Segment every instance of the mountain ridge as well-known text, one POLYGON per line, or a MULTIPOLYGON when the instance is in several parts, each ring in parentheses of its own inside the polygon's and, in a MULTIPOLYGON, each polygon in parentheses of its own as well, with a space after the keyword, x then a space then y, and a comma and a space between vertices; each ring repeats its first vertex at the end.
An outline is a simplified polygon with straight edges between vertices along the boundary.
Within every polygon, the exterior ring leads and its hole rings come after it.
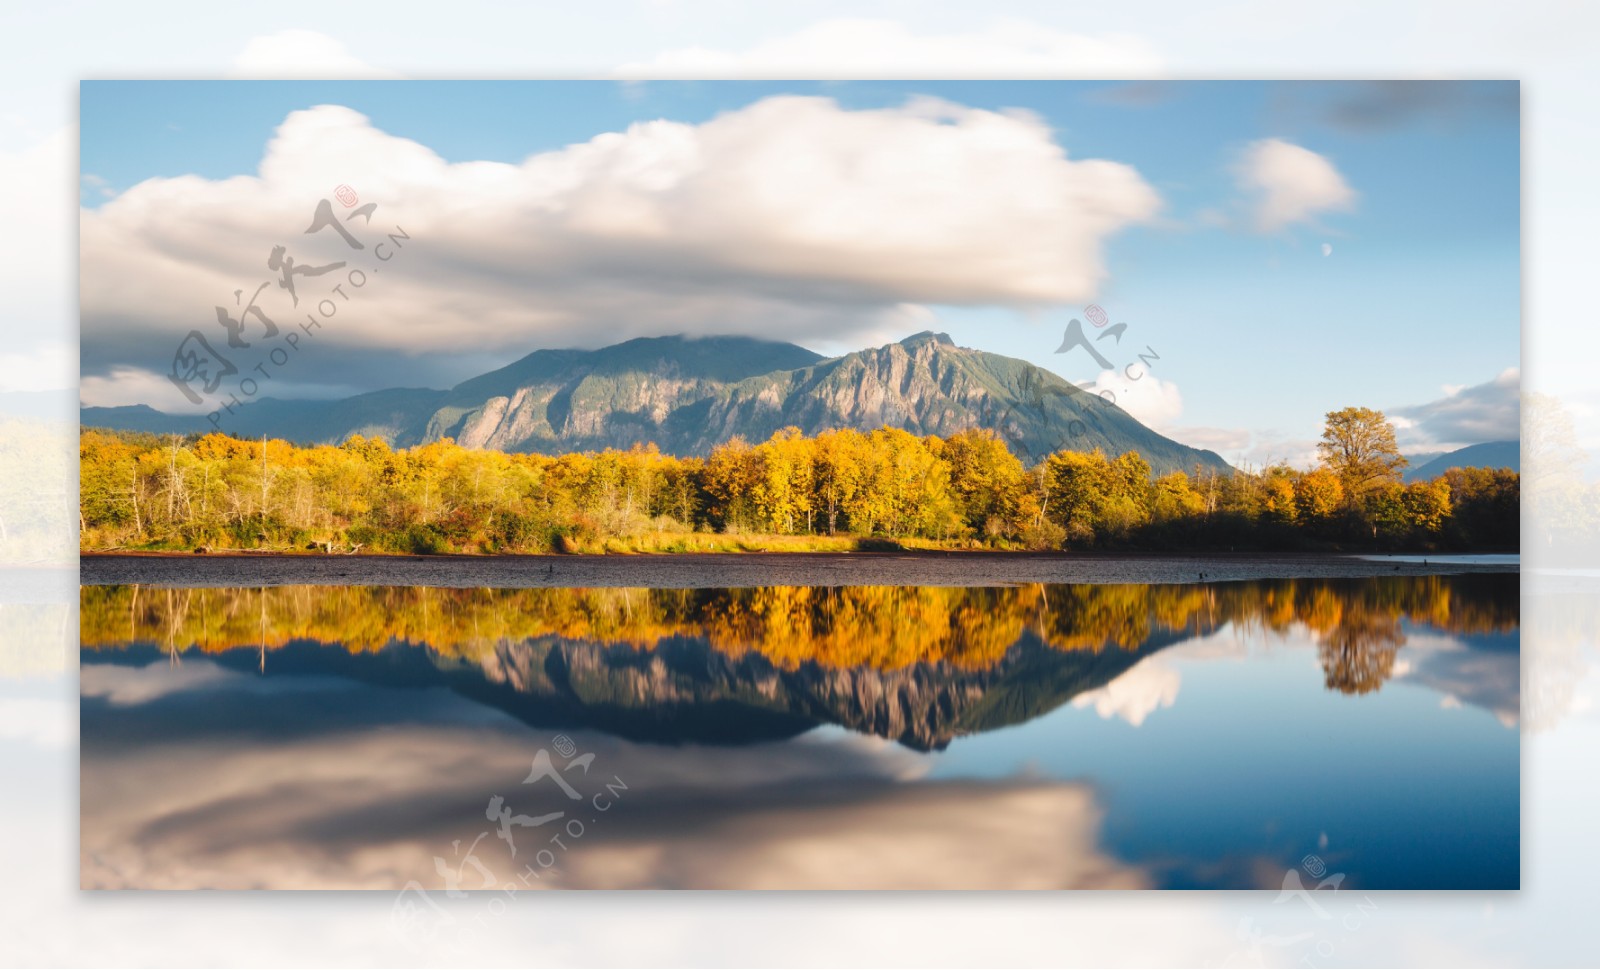
MULTIPOLYGON (((340 443, 353 434, 382 438, 400 448, 449 437, 466 447, 552 454, 656 444, 666 453, 701 456, 737 435, 756 442, 792 425, 808 435, 844 427, 867 431, 884 426, 941 437, 972 428, 994 428, 1026 462, 1062 449, 1140 452, 1157 474, 1202 466, 1225 472, 1229 467, 1216 453, 1184 446, 1146 427, 1120 408, 1029 362, 956 345, 947 334, 924 331, 899 341, 830 358, 790 343, 743 337, 644 337, 593 350, 542 349, 446 390, 396 388, 370 392, 336 401, 257 400, 226 416, 220 429, 243 437, 267 434, 308 443, 340 443)), ((169 415, 142 405, 129 408, 82 408, 82 425, 170 433, 214 430, 205 418, 169 415)))
POLYGON ((1482 442, 1444 453, 1436 454, 1406 470, 1403 477, 1404 482, 1424 481, 1439 477, 1452 468, 1509 468, 1514 471, 1520 471, 1520 439, 1515 440, 1482 442))

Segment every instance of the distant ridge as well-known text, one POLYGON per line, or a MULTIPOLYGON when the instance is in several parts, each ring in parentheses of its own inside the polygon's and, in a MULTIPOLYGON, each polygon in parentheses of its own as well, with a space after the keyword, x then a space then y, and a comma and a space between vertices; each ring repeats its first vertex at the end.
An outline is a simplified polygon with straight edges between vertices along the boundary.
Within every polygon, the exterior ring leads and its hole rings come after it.
MULTIPOLYGON (((222 422, 222 431, 243 436, 271 435, 303 443, 340 443, 353 434, 380 437, 400 448, 448 437, 467 447, 553 454, 656 443, 665 453, 700 456, 736 435, 756 442, 789 425, 809 435, 832 429, 893 427, 942 436, 973 428, 993 428, 1028 462, 1060 449, 1140 452, 1158 474, 1201 466, 1219 471, 1230 468, 1216 453, 1192 448, 1155 433, 1121 409, 1026 361, 956 346, 946 334, 926 332, 886 345, 828 359, 796 345, 744 337, 644 337, 596 350, 541 350, 447 390, 389 389, 335 401, 260 400, 237 409, 222 422)), ((203 417, 171 415, 144 406, 81 409, 82 425, 173 434, 214 430, 203 417)))
POLYGON ((1403 477, 1406 482, 1430 480, 1444 474, 1449 468, 1508 468, 1520 472, 1520 440, 1480 443, 1442 454, 1407 470, 1403 477))

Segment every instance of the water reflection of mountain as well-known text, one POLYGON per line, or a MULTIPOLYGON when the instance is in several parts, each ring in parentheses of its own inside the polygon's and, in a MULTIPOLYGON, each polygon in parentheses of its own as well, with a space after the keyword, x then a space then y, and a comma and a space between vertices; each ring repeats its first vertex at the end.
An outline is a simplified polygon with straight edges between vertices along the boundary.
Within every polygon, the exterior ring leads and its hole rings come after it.
MULTIPOLYGON (((807 664, 785 670, 758 654, 733 656, 710 648, 704 641, 678 638, 644 654, 575 643, 507 644, 501 657, 507 664, 500 697, 477 695, 508 710, 517 709, 502 688, 511 688, 518 697, 551 697, 574 703, 591 719, 600 714, 612 723, 603 726, 642 740, 751 741, 749 729, 763 719, 773 729, 794 733, 824 722, 894 740, 919 750, 943 748, 956 736, 992 730, 1049 712, 1082 692, 1104 686, 1147 655, 1183 638, 1183 634, 1165 633, 1134 649, 1068 653, 1048 648, 1027 632, 1003 658, 983 670, 970 670, 946 663, 919 663, 888 669, 807 664), (743 721, 739 734, 730 732, 730 725, 743 721)), ((488 684, 457 687, 470 695, 488 684)))
POLYGON ((81 593, 85 662, 143 662, 197 647, 225 667, 262 669, 268 677, 330 674, 401 688, 447 687, 537 727, 595 728, 635 740, 735 744, 792 736, 819 724, 835 724, 924 750, 944 747, 955 737, 1020 723, 1108 684, 1149 654, 1230 623, 1282 630, 1297 622, 1316 632, 1328 687, 1352 694, 1378 689, 1391 674, 1404 620, 1452 632, 1482 633, 1513 629, 1517 621, 1516 576, 1483 575, 1174 586, 868 587, 772 587, 723 590, 557 589, 489 590, 353 587, 181 590, 86 586, 81 593))
MULTIPOLYGON (((499 643, 491 654, 472 661, 441 655, 419 646, 398 643, 378 653, 349 653, 336 646, 297 640, 276 650, 263 667, 266 677, 331 675, 394 688, 444 687, 538 727, 555 730, 596 729, 632 740, 660 743, 740 744, 788 738, 825 723, 898 741, 917 750, 941 749, 956 737, 1021 722, 1054 709, 1080 693, 1104 686, 1149 654, 1184 638, 1184 634, 1166 633, 1139 648, 1069 654, 1048 648, 1027 633, 1001 660, 984 670, 968 670, 945 663, 919 663, 886 670, 804 664, 785 670, 755 652, 735 656, 715 649, 703 638, 671 637, 649 651, 552 637, 499 643)), ((114 653, 85 654, 85 662, 151 663, 164 659, 161 650, 147 644, 114 653)), ((257 651, 244 647, 207 657, 222 667, 255 671, 262 660, 257 651)))

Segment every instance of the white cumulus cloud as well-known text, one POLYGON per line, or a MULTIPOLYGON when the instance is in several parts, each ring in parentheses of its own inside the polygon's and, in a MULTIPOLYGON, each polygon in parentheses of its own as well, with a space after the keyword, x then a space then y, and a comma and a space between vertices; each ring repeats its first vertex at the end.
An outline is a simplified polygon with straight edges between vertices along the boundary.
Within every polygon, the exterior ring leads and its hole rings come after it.
MULTIPOLYGON (((84 374, 109 377, 114 367, 163 375, 175 344, 193 327, 225 347, 214 306, 236 310, 260 283, 277 278, 266 264, 272 246, 285 245, 302 266, 346 260, 351 268, 374 269, 371 248, 352 252, 330 231, 304 235, 315 203, 345 183, 378 209, 348 225, 371 241, 400 226, 412 241, 317 337, 317 358, 304 354, 295 380, 334 386, 370 376, 376 386, 393 386, 400 359, 427 355, 436 371, 456 355, 482 366, 484 354, 517 355, 549 346, 596 346, 658 333, 736 333, 814 343, 856 338, 922 304, 1041 306, 1091 299, 1106 273, 1101 248, 1109 235, 1154 216, 1161 200, 1133 168, 1113 161, 1072 159, 1040 118, 922 99, 882 110, 847 110, 829 98, 778 96, 759 101, 699 124, 653 120, 514 163, 447 162, 425 145, 381 131, 356 111, 331 104, 292 113, 277 130, 256 174, 216 180, 190 176, 146 180, 81 216, 84 374)), ((260 297, 270 316, 298 322, 307 312, 273 284, 260 297)), ((334 283, 302 278, 299 288, 321 297, 334 283)))
MULTIPOLYGON (((1100 372, 1093 383, 1082 385, 1089 393, 1097 394, 1121 408, 1146 426, 1159 431, 1170 429, 1182 414, 1183 404, 1181 393, 1175 383, 1161 380, 1145 370, 1138 380, 1129 379, 1127 371, 1108 370, 1100 372)), ((1140 370, 1136 365, 1132 371, 1139 374, 1140 370)))
POLYGON ((1284 140, 1272 138, 1255 142, 1248 147, 1235 168, 1237 184, 1250 198, 1254 226, 1262 232, 1274 232, 1296 223, 1308 222, 1320 213, 1349 210, 1354 204, 1357 195, 1330 160, 1315 152, 1284 140))

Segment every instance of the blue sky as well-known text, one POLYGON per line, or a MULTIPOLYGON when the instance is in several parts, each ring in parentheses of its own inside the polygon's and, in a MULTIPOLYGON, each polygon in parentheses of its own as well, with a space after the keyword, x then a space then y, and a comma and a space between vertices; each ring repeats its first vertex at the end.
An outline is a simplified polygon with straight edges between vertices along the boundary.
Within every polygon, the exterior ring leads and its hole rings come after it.
MULTIPOLYGON (((1303 458, 1326 410, 1357 404, 1395 410, 1444 398, 1449 389, 1487 384, 1520 364, 1520 199, 1518 86, 1513 82, 1429 83, 1407 87, 1325 82, 299 82, 85 82, 81 89, 82 205, 93 212, 107 207, 140 182, 195 176, 214 182, 258 172, 268 140, 292 112, 328 103, 355 109, 385 134, 423 144, 449 163, 491 161, 513 164, 658 118, 695 126, 778 95, 821 95, 848 112, 900 107, 919 95, 998 113, 1022 108, 1040 118, 1071 160, 1102 159, 1131 167, 1160 198, 1159 212, 1100 236, 1104 278, 1092 298, 1128 328, 1119 345, 1098 344, 1120 368, 1148 347, 1160 355, 1149 371, 1162 382, 1114 388, 1132 412, 1182 441, 1216 448, 1231 459, 1303 458), (1238 179, 1242 157, 1264 138, 1291 143, 1326 160, 1353 193, 1353 200, 1264 231, 1250 219, 1251 196, 1238 179)), ((1095 381, 1098 369, 1085 354, 1055 355, 1067 320, 1083 316, 1086 299, 1049 305, 917 302, 928 311, 901 324, 831 332, 799 341, 831 354, 928 328, 946 331, 960 344, 1030 360, 1077 382, 1095 381)), ((438 379, 428 380, 422 366, 342 371, 349 379, 277 387, 278 397, 386 387, 399 370, 415 382, 441 386, 543 346, 572 344, 534 332, 508 345, 446 361, 434 353, 438 379)), ((116 320, 93 321, 85 308, 84 377, 111 375, 124 348, 97 353, 95 342, 115 332, 116 320)), ((1401 432, 1410 447, 1467 442, 1420 425, 1401 432)), ((209 311, 210 293, 194 295, 197 315, 209 311)), ((153 371, 160 362, 119 361, 153 371)), ((85 293, 97 283, 85 262, 85 293)))

